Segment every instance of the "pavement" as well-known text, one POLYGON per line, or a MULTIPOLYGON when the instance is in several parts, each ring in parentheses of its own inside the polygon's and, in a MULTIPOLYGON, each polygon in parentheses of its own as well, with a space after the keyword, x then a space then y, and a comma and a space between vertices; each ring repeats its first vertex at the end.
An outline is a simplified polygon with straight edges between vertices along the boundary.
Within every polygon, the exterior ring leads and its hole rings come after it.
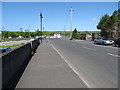
POLYGON ((63 39, 49 39, 49 41, 56 50, 64 59, 68 64, 76 73, 86 85, 90 88, 117 88, 118 86, 118 58, 120 58, 120 54, 118 53, 120 49, 120 48, 105 45, 97 45, 93 44, 93 41, 74 41, 63 39))
POLYGON ((47 41, 43 41, 43 42, 38 48, 36 52, 29 63, 25 70, 16 87, 17 88, 87 88, 87 86, 74 70, 72 68, 65 60, 60 54, 49 41, 45 40, 47 41))

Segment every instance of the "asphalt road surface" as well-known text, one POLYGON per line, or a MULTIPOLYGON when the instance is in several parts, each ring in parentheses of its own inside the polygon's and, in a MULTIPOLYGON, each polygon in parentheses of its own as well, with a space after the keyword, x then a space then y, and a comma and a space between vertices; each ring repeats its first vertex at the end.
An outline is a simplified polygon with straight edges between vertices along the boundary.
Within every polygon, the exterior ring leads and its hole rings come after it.
POLYGON ((47 42, 45 42, 43 41, 41 45, 38 47, 36 52, 31 59, 25 70, 16 87, 17 88, 48 88, 87 88, 87 86, 85 84, 68 65, 64 60, 56 51, 52 46, 52 45, 47 42))
POLYGON ((4 42, 0 42, 0 46, 11 46, 16 44, 27 43, 31 41, 29 40, 22 40, 18 41, 14 41, 4 42))
POLYGON ((90 88, 118 88, 118 59, 120 56, 118 54, 118 48, 110 46, 96 45, 94 45, 92 41, 73 41, 62 39, 49 39, 48 41, 53 47, 64 59, 72 69, 86 85, 90 88))

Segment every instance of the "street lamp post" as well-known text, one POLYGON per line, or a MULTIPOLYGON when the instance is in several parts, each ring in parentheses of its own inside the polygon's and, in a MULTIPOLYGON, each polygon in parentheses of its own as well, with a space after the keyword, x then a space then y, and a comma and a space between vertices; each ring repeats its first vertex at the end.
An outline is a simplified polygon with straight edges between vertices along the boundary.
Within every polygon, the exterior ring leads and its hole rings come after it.
POLYGON ((43 36, 44 34, 45 30, 44 32, 44 26, 43 29, 43 36))
POLYGON ((5 40, 5 35, 4 32, 5 34, 4 29, 6 28, 2 27, 2 39, 5 40))
POLYGON ((42 42, 42 20, 43 16, 42 18, 42 12, 40 13, 41 25, 41 44, 42 42))
POLYGON ((73 11, 71 6, 70 11, 70 40, 72 37, 72 13, 73 11))

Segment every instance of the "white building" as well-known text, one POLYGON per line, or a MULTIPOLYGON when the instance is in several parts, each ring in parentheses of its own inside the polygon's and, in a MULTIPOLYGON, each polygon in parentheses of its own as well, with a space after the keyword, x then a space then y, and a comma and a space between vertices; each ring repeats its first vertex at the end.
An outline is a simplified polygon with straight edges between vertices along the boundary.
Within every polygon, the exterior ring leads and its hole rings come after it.
POLYGON ((56 32, 55 34, 54 32, 54 38, 61 38, 61 37, 60 33, 56 32))
POLYGON ((19 36, 18 38, 23 38, 23 36, 19 36))

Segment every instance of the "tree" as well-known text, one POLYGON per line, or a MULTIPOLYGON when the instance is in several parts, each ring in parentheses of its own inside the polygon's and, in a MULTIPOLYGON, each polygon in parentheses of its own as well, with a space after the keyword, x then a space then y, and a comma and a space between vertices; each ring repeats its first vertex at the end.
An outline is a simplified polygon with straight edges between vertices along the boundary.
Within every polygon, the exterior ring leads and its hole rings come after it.
POLYGON ((15 38, 19 36, 19 33, 17 32, 10 32, 12 31, 8 32, 8 37, 10 37, 15 38))
POLYGON ((23 32, 23 28, 19 28, 20 31, 23 32))
POLYGON ((120 29, 120 13, 119 15, 120 11, 120 10, 117 10, 116 12, 115 10, 111 16, 108 16, 107 14, 103 16, 100 20, 100 21, 97 26, 98 27, 96 28, 101 30, 101 36, 108 38, 112 38, 112 35, 111 37, 113 30, 114 30, 118 32, 120 29))
POLYGON ((8 36, 8 31, 3 31, 2 33, 2 37, 7 38, 8 36))
POLYGON ((31 32, 30 35, 31 37, 35 37, 36 36, 35 32, 31 32))
POLYGON ((25 31, 23 35, 23 37, 28 38, 30 36, 29 33, 29 29, 25 29, 25 31))
POLYGON ((106 14, 103 16, 102 17, 100 20, 100 21, 97 26, 98 27, 96 28, 101 30, 101 37, 103 37, 107 38, 108 31, 107 30, 105 24, 109 18, 109 16, 110 15, 106 14))
POLYGON ((111 37, 113 30, 116 30, 118 17, 115 15, 115 11, 112 16, 110 16, 108 20, 104 23, 104 26, 108 33, 108 34, 107 38, 111 38, 112 36, 111 37))
POLYGON ((76 27, 72 33, 71 41, 73 39, 78 39, 78 33, 76 27))
POLYGON ((109 15, 107 14, 106 14, 103 16, 102 17, 99 22, 97 26, 97 29, 104 29, 104 26, 103 26, 105 22, 109 19, 109 15))
POLYGON ((15 38, 19 36, 19 33, 17 32, 5 31, 3 32, 2 33, 2 37, 8 38, 9 37, 15 38))
POLYGON ((36 36, 41 36, 42 34, 42 33, 38 28, 35 33, 36 33, 36 36))

